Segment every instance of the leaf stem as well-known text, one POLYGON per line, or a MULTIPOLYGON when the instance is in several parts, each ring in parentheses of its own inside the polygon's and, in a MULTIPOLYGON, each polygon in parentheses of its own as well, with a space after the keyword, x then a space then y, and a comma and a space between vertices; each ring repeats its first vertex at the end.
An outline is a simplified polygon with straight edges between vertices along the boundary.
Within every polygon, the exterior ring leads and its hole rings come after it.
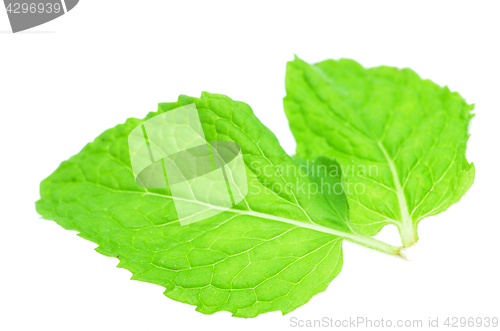
POLYGON ((405 194, 404 189, 401 185, 398 172, 395 163, 389 155, 382 143, 379 140, 378 145, 386 160, 392 174, 395 187, 395 193, 396 193, 400 210, 401 222, 398 226, 400 234, 401 239, 404 247, 409 247, 418 241, 418 237, 416 229, 413 225, 412 217, 409 212, 405 194))
POLYGON ((294 220, 257 212, 231 209, 230 211, 239 213, 240 214, 249 215, 266 219, 270 219, 295 225, 297 226, 335 235, 349 240, 355 243, 378 251, 390 255, 402 258, 406 260, 405 252, 403 247, 390 245, 367 235, 357 232, 355 229, 351 228, 351 232, 345 232, 322 226, 315 223, 308 223, 294 220))
POLYGON ((405 222, 403 219, 403 221, 399 227, 398 227, 403 246, 407 248, 410 247, 415 244, 418 240, 418 235, 416 227, 412 225, 414 224, 413 223, 410 218, 410 220, 405 222))
POLYGON ((360 233, 356 233, 351 236, 345 236, 348 240, 352 242, 363 246, 369 248, 376 250, 380 252, 401 258, 407 261, 406 255, 406 251, 404 247, 398 246, 394 246, 381 241, 369 236, 360 233))

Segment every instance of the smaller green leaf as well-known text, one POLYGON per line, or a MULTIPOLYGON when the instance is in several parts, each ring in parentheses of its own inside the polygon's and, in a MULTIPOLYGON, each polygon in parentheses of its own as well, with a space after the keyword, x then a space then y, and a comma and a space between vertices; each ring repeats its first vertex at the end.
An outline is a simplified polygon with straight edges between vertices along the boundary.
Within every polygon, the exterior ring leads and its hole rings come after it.
POLYGON ((461 96, 428 80, 423 80, 410 69, 398 69, 385 66, 367 69, 352 60, 328 60, 312 65, 297 58, 287 65, 285 109, 291 129, 297 141, 297 154, 302 157, 312 159, 319 155, 334 157, 340 164, 343 170, 343 179, 349 203, 351 220, 360 230, 369 235, 375 235, 384 225, 393 224, 398 226, 404 246, 409 246, 418 240, 417 225, 423 218, 443 212, 462 197, 472 184, 474 177, 474 165, 468 162, 465 155, 472 107, 461 96))

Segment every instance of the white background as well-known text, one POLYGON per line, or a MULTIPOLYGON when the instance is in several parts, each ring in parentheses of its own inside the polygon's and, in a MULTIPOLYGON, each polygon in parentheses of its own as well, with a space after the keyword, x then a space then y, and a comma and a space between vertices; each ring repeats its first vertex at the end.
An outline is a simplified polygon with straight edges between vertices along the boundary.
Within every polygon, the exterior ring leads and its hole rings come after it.
MULTIPOLYGON (((11 34, 6 12, 0 8, 0 104, 1 134, 0 323, 0 330, 253 330, 290 329, 290 318, 307 319, 330 318, 417 319, 439 318, 441 326, 446 317, 500 317, 499 222, 499 192, 498 157, 500 92, 498 1, 426 2, 346 1, 262 2, 81 0, 79 5, 65 16, 24 33, 11 34), (142 118, 160 102, 175 101, 180 93, 199 97, 202 90, 223 94, 250 104, 259 118, 277 135, 287 152, 294 153, 295 145, 282 108, 286 62, 293 59, 293 53, 312 63, 330 58, 353 58, 368 67, 382 65, 412 68, 423 77, 448 86, 476 105, 467 156, 476 166, 476 181, 464 198, 446 212, 423 221, 419 226, 420 242, 410 252, 411 262, 405 262, 346 242, 343 270, 324 293, 316 295, 309 303, 284 316, 277 311, 251 319, 235 318, 224 312, 209 316, 195 312, 194 307, 165 298, 160 286, 129 280, 131 272, 116 268, 117 259, 102 256, 92 249, 97 246, 49 221, 40 220, 34 208, 40 181, 54 171, 60 162, 72 156, 103 131, 132 117, 142 118)), ((388 227, 377 237, 396 243, 398 238, 395 229, 388 227)))

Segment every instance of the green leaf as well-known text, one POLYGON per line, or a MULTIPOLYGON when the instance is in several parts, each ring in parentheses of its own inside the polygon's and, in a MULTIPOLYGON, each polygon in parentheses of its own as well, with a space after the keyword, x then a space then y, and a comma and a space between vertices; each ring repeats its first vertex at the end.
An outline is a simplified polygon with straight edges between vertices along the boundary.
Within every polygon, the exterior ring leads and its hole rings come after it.
POLYGON ((423 218, 440 213, 459 200, 471 186, 474 178, 474 165, 468 163, 465 156, 472 105, 468 105, 461 96, 428 80, 423 80, 410 69, 400 69, 384 66, 366 69, 352 60, 329 60, 311 65, 297 58, 287 65, 285 108, 291 129, 297 141, 297 154, 308 159, 321 155, 335 157, 341 165, 352 222, 368 235, 374 235, 385 225, 394 224, 398 227, 404 245, 408 247, 418 240, 417 225, 423 218))
POLYGON ((342 264, 342 240, 346 238, 357 243, 394 255, 398 254, 399 248, 390 246, 358 233, 348 221, 347 209, 342 206, 342 196, 338 203, 318 193, 312 194, 308 188, 311 182, 308 176, 299 172, 294 162, 281 148, 276 137, 257 119, 247 104, 233 101, 226 96, 203 93, 200 99, 180 95, 178 102, 160 104, 158 112, 149 114, 144 120, 132 119, 103 133, 76 155, 61 164, 58 169, 41 183, 41 198, 36 204, 37 210, 43 218, 55 221, 66 229, 79 231, 79 236, 99 244, 97 251, 105 255, 120 258, 119 266, 133 272, 133 279, 157 284, 166 287, 165 295, 175 300, 197 306, 198 311, 209 314, 219 311, 228 311, 239 317, 253 317, 261 313, 278 310, 287 313, 305 303, 314 295, 324 290, 340 271, 342 264), (248 195, 233 208, 223 211, 209 218, 186 225, 181 225, 170 188, 145 188, 137 184, 131 164, 128 141, 131 132, 149 119, 177 108, 195 104, 206 141, 231 141, 241 146, 248 183, 248 195))

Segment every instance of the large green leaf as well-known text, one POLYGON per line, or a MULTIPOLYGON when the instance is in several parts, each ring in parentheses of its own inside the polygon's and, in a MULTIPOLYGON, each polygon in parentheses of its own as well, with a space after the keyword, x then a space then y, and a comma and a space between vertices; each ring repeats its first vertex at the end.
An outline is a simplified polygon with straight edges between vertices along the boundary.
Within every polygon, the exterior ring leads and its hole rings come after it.
POLYGON ((144 120, 133 119, 106 131, 63 164, 41 184, 41 199, 36 203, 37 211, 46 219, 53 220, 65 228, 78 231, 80 236, 98 244, 97 252, 120 259, 119 266, 131 271, 134 279, 166 286, 165 294, 170 298, 197 306, 198 311, 208 314, 225 310, 241 317, 252 317, 261 313, 278 310, 287 313, 305 303, 314 295, 324 290, 340 271, 342 264, 342 239, 347 238, 360 244, 396 255, 399 249, 382 243, 358 233, 348 221, 347 209, 342 204, 346 196, 340 196, 339 204, 333 203, 335 197, 310 192, 307 188, 311 182, 308 176, 297 172, 296 165, 280 146, 275 136, 256 117, 248 105, 233 101, 226 96, 203 93, 200 99, 181 96, 177 102, 160 104, 158 112, 149 114, 144 120), (233 141, 241 147, 245 164, 249 191, 247 196, 233 208, 201 221, 184 226, 180 224, 169 188, 147 189, 136 184, 129 154, 128 137, 132 130, 157 115, 189 104, 195 104, 207 141, 233 141))
POLYGON ((319 155, 335 157, 342 166, 352 222, 366 234, 375 235, 384 225, 391 224, 398 226, 404 245, 409 246, 418 240, 417 225, 423 218, 440 213, 459 200, 472 184, 474 177, 474 165, 468 163, 465 156, 472 106, 467 104, 461 96, 428 80, 423 80, 410 69, 399 69, 384 66, 368 69, 351 60, 328 60, 312 66, 297 58, 287 65, 285 108, 291 129, 297 141, 297 155, 311 159, 319 155))

